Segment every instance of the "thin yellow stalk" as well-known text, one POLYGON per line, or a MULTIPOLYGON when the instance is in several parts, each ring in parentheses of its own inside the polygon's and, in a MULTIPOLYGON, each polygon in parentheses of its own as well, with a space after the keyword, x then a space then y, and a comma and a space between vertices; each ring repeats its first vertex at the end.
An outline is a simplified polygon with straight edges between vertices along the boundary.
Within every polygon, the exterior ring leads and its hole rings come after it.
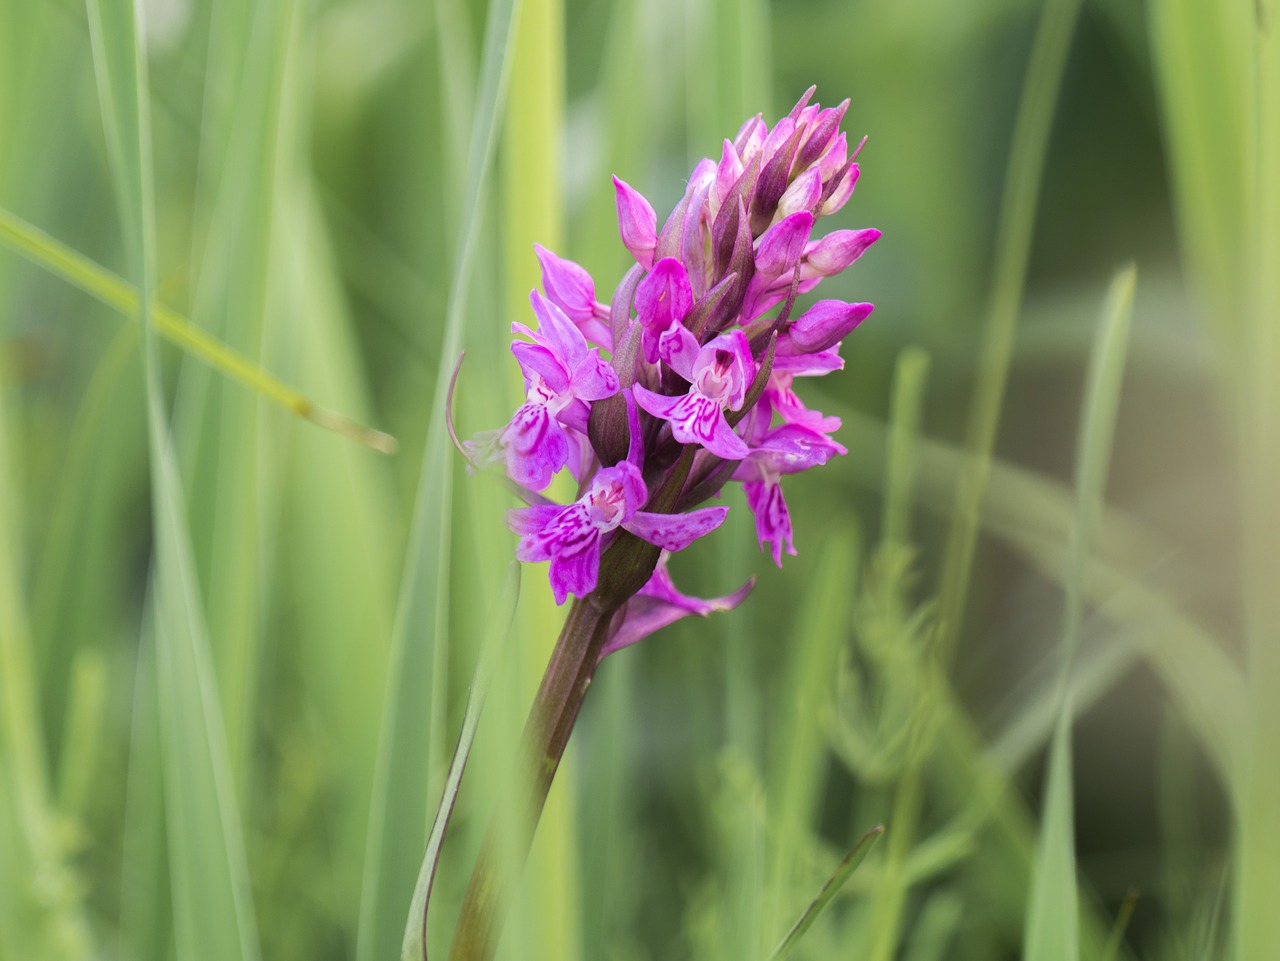
MULTIPOLYGON (((159 303, 152 303, 150 313, 156 331, 167 340, 187 352, 202 359, 216 370, 308 421, 381 453, 393 454, 398 446, 394 437, 320 406, 191 323, 179 313, 159 303)), ((0 243, 97 300, 136 321, 139 313, 139 297, 135 286, 0 207, 0 243)))

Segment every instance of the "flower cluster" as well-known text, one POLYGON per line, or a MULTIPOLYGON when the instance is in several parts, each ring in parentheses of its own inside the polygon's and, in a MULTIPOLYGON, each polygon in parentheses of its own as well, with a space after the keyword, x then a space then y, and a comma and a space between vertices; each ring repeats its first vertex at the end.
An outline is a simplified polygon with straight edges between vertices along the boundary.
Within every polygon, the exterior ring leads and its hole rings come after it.
POLYGON ((594 593, 608 607, 634 596, 635 617, 615 630, 611 650, 685 614, 732 607, 746 592, 708 602, 678 594, 665 570, 666 552, 677 551, 723 523, 728 507, 698 507, 734 480, 742 484, 762 549, 768 543, 775 563, 796 552, 781 477, 823 464, 846 449, 831 437, 840 420, 807 408, 794 391, 796 378, 820 376, 841 368, 840 342, 870 314, 873 305, 821 299, 795 317, 797 299, 854 262, 879 236, 877 229, 837 230, 815 238, 815 220, 839 210, 851 197, 860 171, 840 126, 849 101, 828 110, 809 102, 812 89, 771 129, 756 115, 723 147, 719 161, 704 159, 693 169, 686 192, 660 230, 653 206, 629 184, 614 177, 621 240, 635 260, 606 306, 598 300, 588 271, 538 246, 544 289, 531 295, 537 330, 513 323, 513 331, 526 337, 511 348, 523 372, 527 398, 507 425, 463 445, 473 465, 500 464, 529 506, 510 511, 509 524, 520 537, 517 555, 522 561, 550 561, 550 581, 557 602, 594 593), (602 554, 627 535, 642 542, 643 579, 618 590, 602 582, 602 554), (551 503, 539 493, 566 467, 579 485, 580 497, 567 507, 551 503))

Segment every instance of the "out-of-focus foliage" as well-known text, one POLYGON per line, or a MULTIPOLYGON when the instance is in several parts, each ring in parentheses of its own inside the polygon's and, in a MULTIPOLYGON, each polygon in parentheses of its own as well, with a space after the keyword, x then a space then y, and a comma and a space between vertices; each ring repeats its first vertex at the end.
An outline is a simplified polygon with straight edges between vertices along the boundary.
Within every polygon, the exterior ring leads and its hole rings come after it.
MULTIPOLYGON (((691 168, 752 114, 779 115, 812 83, 824 105, 852 99, 845 127, 868 137, 857 191, 834 227, 878 226, 885 237, 826 294, 878 304, 844 349, 846 374, 807 385, 815 406, 842 415, 849 455, 787 484, 799 554, 778 571, 758 549, 744 504, 676 570, 682 587, 714 596, 758 573, 757 590, 739 611, 674 627, 606 661, 592 689, 548 809, 502 951, 510 959, 765 959, 857 840, 879 823, 886 834, 790 954, 797 959, 1074 957, 1050 932, 1077 906, 1079 957, 1280 958, 1280 764, 1280 502, 1280 131, 1280 10, 1269 0, 869 2, 450 0, 0 1, 0 959, 215 957, 381 958, 395 951, 481 640, 490 633, 514 539, 501 523, 507 495, 448 456, 440 399, 456 345, 468 349, 454 408, 464 434, 505 420, 521 390, 505 344, 538 277, 534 240, 586 265, 606 293, 625 269, 609 174, 626 178, 667 213, 691 168), (1085 376, 1108 283, 1130 261, 1137 278, 1112 443, 1085 376), (175 318, 214 338, 286 392, 251 387, 169 340, 175 318), (152 295, 146 317, 98 290, 25 223, 152 295), (293 415, 297 397, 397 437, 391 458, 293 415)), ((513 636, 493 681, 438 876, 429 939, 440 953, 558 621, 541 570, 525 571, 513 636)))

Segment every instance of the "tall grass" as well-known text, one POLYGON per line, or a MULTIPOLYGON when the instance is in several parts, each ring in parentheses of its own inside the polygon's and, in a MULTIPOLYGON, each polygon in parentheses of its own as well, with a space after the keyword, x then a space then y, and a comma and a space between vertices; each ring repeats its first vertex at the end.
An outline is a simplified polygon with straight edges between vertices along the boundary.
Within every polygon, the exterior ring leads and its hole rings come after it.
MULTIPOLYGON (((886 237, 829 295, 877 302, 877 313, 845 344, 849 370, 808 387, 812 405, 840 415, 849 456, 787 484, 799 551, 780 572, 757 549, 740 499, 723 530, 676 563, 681 587, 721 595, 757 573, 756 591, 739 611, 670 629, 603 665, 550 800, 501 950, 510 959, 751 958, 947 958, 1279 958, 1280 658, 1280 510, 1273 484, 1280 468, 1280 82, 1275 4, 1154 0, 1142 20, 1113 0, 882 5, 461 0, 182 5, 90 0, 0 6, 0 820, 0 958, 396 957, 482 642, 505 630, 506 493, 460 470, 441 420, 450 372, 467 348, 453 409, 463 435, 502 423, 520 397, 505 341, 538 278, 534 241, 585 264, 605 298, 624 267, 608 175, 616 172, 668 209, 690 168, 751 114, 777 115, 812 81, 825 104, 851 96, 850 134, 869 133, 858 192, 837 226, 881 226, 886 237), (884 835, 849 874, 845 856, 877 824, 884 835)), ((440 859, 426 942, 443 957, 481 833, 509 787, 510 753, 560 619, 540 569, 528 569, 487 696, 440 859)))

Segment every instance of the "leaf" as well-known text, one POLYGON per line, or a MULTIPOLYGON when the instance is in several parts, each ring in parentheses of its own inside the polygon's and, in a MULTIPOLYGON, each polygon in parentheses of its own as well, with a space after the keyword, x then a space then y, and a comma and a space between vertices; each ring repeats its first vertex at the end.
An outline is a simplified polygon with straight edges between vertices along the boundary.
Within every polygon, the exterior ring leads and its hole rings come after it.
POLYGON ((139 50, 134 6, 129 0, 87 0, 99 95, 126 247, 141 296, 136 299, 143 329, 150 453, 154 549, 150 602, 156 660, 161 755, 177 955, 192 961, 254 961, 258 956, 256 925, 249 895, 248 871, 201 602, 196 585, 182 493, 163 406, 155 329, 150 307, 154 273, 154 247, 148 87, 145 62, 139 50))
POLYGON ((377 961, 394 955, 403 940, 404 914, 419 871, 417 852, 423 844, 430 773, 443 766, 443 729, 449 612, 453 454, 444 419, 451 365, 459 352, 466 293, 472 270, 480 218, 509 73, 510 41, 518 0, 496 0, 489 10, 479 96, 473 119, 460 239, 451 288, 430 427, 424 449, 392 641, 391 662, 370 818, 357 944, 357 961, 377 961))
POLYGON ((861 837, 826 882, 817 896, 805 910, 769 956, 768 961, 778 961, 787 955, 809 929, 871 850, 884 832, 883 825, 877 825, 861 837))
POLYGON ((1089 366, 1077 453, 1076 490, 1076 515, 1069 568, 1066 577, 1066 601, 1059 682, 1059 708, 1055 734, 1050 749, 1046 797, 1036 861, 1034 866, 1024 945, 1025 961, 1079 961, 1079 908, 1076 875, 1071 757, 1072 697, 1069 677, 1078 650, 1087 567, 1092 547, 1093 531, 1102 508, 1126 356, 1136 274, 1131 266, 1120 272, 1112 282, 1089 366))
POLYGON ((1071 719, 1068 696, 1063 703, 1051 748, 1045 805, 1030 895, 1024 945, 1024 961, 1079 961, 1079 914, 1074 847, 1072 774, 1071 769, 1071 719))
POLYGON ((427 958, 427 916, 432 888, 446 831, 449 824, 489 688, 494 666, 503 650, 503 641, 510 641, 520 586, 520 564, 512 560, 508 567, 502 590, 494 607, 489 634, 483 642, 464 711, 461 731, 446 777, 441 799, 433 820, 407 919, 401 951, 402 961, 427 958))
MULTIPOLYGON (((306 420, 384 454, 394 453, 397 448, 395 439, 384 433, 357 423, 334 411, 321 407, 159 302, 153 301, 148 307, 149 320, 160 335, 223 374, 306 420)), ((102 303, 136 320, 141 312, 137 288, 0 206, 0 243, 102 303)))

